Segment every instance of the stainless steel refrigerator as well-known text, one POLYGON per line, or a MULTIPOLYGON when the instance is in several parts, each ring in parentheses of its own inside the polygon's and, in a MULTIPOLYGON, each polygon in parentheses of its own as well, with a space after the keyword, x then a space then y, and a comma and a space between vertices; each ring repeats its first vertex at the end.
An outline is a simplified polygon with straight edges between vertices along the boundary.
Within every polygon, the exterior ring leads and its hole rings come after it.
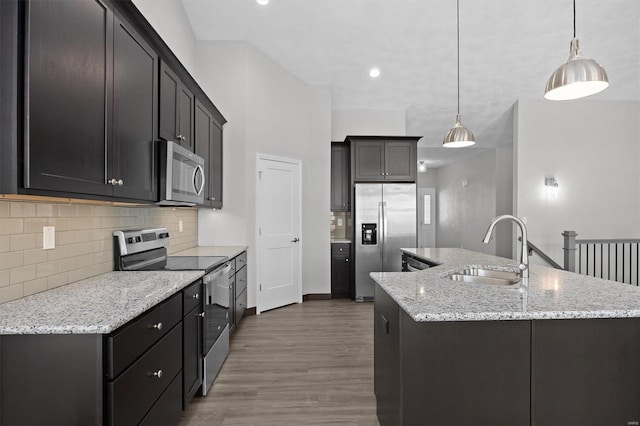
POLYGON ((401 271, 401 253, 400 248, 417 247, 416 184, 402 184, 386 183, 384 184, 355 184, 355 191, 355 295, 356 301, 374 300, 374 281, 369 277, 369 272, 384 272, 401 271))

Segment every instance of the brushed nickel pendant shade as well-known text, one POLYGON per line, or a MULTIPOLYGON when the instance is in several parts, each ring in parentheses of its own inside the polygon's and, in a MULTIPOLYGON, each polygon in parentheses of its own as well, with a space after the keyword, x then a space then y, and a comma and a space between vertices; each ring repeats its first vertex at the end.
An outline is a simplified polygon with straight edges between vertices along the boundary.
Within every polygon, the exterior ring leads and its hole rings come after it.
POLYGON ((579 42, 576 36, 576 23, 575 0, 573 2, 573 14, 574 36, 570 45, 570 53, 567 61, 554 71, 548 80, 545 89, 544 98, 550 100, 569 100, 583 98, 601 92, 609 86, 608 77, 606 71, 594 59, 580 58, 579 53, 579 42))
POLYGON ((472 132, 463 126, 461 122, 460 107, 460 30, 459 7, 459 0, 457 0, 457 112, 455 125, 447 132, 443 140, 443 146, 449 148, 454 148, 467 147, 475 144, 475 138, 472 132))

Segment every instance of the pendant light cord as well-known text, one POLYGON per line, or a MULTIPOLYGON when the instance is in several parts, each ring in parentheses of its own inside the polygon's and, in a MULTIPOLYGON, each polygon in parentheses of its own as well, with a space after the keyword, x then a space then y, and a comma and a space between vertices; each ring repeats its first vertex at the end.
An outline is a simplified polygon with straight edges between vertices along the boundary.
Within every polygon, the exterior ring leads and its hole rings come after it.
POLYGON ((459 8, 459 0, 457 0, 457 114, 460 115, 460 29, 459 8))
POLYGON ((575 0, 573 0, 573 37, 575 40, 576 36, 576 4, 575 0))

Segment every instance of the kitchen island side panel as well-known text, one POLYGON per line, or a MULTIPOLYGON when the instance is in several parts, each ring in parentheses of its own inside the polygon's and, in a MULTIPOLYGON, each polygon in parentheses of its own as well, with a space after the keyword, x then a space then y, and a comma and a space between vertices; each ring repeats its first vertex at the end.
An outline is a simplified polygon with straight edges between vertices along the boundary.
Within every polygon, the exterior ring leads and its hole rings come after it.
POLYGON ((610 318, 606 319, 558 320, 533 321, 532 373, 535 386, 532 391, 532 425, 558 426, 573 424, 585 426, 618 425, 637 425, 640 421, 640 318, 610 318))
POLYGON ((530 425, 530 363, 531 321, 416 322, 401 309, 402 381, 403 386, 402 401, 403 425, 431 424, 443 426, 481 425, 494 426, 530 425))
POLYGON ((84 335, 4 335, 0 347, 0 397, 0 425, 43 425, 102 424, 103 420, 102 341, 102 334, 86 334, 84 335))

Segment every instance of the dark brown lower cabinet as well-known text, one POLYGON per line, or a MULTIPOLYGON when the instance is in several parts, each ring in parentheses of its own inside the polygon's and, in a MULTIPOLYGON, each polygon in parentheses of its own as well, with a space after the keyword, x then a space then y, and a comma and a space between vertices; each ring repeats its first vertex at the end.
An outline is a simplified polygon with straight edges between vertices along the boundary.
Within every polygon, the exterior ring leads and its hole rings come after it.
POLYGON ((378 419, 381 425, 534 425, 543 426, 598 425, 635 425, 640 419, 640 318, 603 319, 415 322, 380 286, 376 284, 374 314, 374 382, 378 419))
POLYGON ((202 332, 202 316, 204 311, 202 305, 202 295, 204 294, 201 282, 197 282, 183 291, 184 305, 183 332, 183 352, 182 361, 183 377, 182 390, 183 388, 182 408, 185 409, 202 384, 202 355, 203 351, 202 332), (190 307, 194 306, 195 301, 195 306, 189 311, 190 307))
POLYGON ((352 264, 350 252, 350 243, 331 243, 331 298, 347 298, 351 297, 352 289, 352 264))
POLYGON ((17 425, 175 425, 179 423, 183 407, 197 391, 201 382, 201 345, 202 280, 198 281, 150 309, 108 335, 94 334, 0 335, 0 426, 17 425))

